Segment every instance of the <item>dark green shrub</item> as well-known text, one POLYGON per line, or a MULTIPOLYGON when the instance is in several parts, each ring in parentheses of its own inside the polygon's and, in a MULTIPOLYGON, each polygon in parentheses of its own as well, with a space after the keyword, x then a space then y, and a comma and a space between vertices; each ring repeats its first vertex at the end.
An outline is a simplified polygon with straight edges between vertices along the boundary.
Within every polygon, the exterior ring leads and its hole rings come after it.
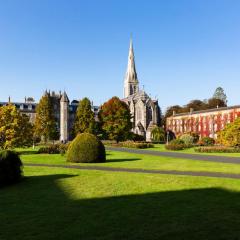
POLYGON ((193 143, 196 144, 199 140, 200 136, 196 133, 194 132, 190 132, 190 134, 193 138, 193 143))
POLYGON ((215 144, 215 140, 213 138, 209 137, 204 137, 200 139, 198 143, 199 146, 213 146, 215 144))
POLYGON ((205 153, 240 153, 240 148, 227 147, 219 146, 210 146, 206 147, 200 147, 193 149, 196 151, 194 152, 205 153))
POLYGON ((134 142, 137 141, 135 142, 140 142, 145 141, 145 137, 141 135, 133 133, 130 133, 130 139, 134 141, 134 142))
POLYGON ((0 187, 11 184, 15 183, 21 180, 22 174, 22 163, 19 156, 16 152, 7 150, 3 150, 5 151, 0 151, 0 187))
POLYGON ((185 145, 183 140, 179 139, 175 139, 170 142, 168 143, 170 144, 166 144, 165 147, 167 150, 174 150, 172 151, 182 150, 187 147, 185 146, 187 145, 185 145))
POLYGON ((74 140, 73 140, 69 146, 67 153, 67 161, 72 162, 93 163, 104 162, 106 161, 106 157, 105 148, 101 141, 94 135, 93 134, 85 133, 81 133, 83 134, 78 134, 74 140))

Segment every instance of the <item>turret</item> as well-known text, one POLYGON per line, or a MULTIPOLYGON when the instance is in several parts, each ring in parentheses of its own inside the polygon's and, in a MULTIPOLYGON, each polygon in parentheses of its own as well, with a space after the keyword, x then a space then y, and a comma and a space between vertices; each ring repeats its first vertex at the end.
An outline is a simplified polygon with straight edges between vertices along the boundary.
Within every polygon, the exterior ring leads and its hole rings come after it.
POLYGON ((60 141, 63 142, 67 142, 69 139, 69 100, 67 95, 65 91, 64 92, 61 97, 60 102, 60 141))

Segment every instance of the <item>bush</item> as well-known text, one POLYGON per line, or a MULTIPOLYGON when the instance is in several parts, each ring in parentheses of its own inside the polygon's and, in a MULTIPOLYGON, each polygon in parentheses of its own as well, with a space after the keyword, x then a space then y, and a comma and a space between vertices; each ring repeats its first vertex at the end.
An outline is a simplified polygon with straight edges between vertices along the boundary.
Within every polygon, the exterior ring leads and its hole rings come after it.
POLYGON ((120 145, 120 147, 133 148, 143 149, 148 148, 152 148, 155 146, 152 143, 142 142, 124 141, 126 142, 121 142, 120 145))
POLYGON ((134 141, 135 142, 140 142, 145 141, 145 137, 141 135, 133 133, 130 133, 130 139, 134 141))
POLYGON ((193 149, 196 151, 194 152, 207 153, 240 153, 240 148, 227 147, 219 146, 212 146, 208 147, 200 147, 193 149))
POLYGON ((209 137, 204 137, 200 139, 198 143, 199 146, 213 146, 215 144, 215 140, 213 138, 209 137))
POLYGON ((170 142, 169 142, 168 146, 166 143, 165 148, 168 150, 172 150, 176 151, 178 150, 182 150, 187 147, 185 146, 187 145, 185 145, 183 140, 179 139, 175 139, 173 140, 170 142))
POLYGON ((196 144, 198 143, 196 142, 198 142, 200 137, 197 133, 191 132, 190 134, 193 138, 193 143, 196 144))
POLYGON ((65 154, 67 151, 69 144, 53 144, 39 148, 38 152, 36 153, 43 154, 41 153, 50 154, 65 154))
POLYGON ((194 144, 194 137, 189 134, 184 134, 182 135, 181 135, 179 139, 183 141, 185 145, 189 146, 194 144))
POLYGON ((106 157, 105 148, 101 141, 95 136, 93 134, 87 133, 81 133, 83 134, 78 134, 75 139, 71 142, 67 151, 67 161, 72 162, 93 163, 101 162, 105 162, 106 161, 106 157))
POLYGON ((22 174, 22 163, 17 153, 13 151, 6 150, 0 152, 0 187, 14 183, 15 183, 21 180, 22 174))

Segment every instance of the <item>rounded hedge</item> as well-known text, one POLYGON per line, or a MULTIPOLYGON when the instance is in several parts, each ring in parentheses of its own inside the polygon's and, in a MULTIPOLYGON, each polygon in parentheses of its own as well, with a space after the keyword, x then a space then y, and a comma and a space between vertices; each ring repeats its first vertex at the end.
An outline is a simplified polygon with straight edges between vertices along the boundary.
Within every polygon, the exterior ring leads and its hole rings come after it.
POLYGON ((67 161, 71 162, 84 163, 97 163, 104 162, 106 161, 106 157, 105 148, 101 141, 94 135, 93 134, 85 133, 81 133, 83 134, 78 134, 74 140, 73 140, 69 146, 67 153, 67 161))
POLYGON ((7 150, 3 150, 5 151, 0 151, 0 187, 18 182, 21 179, 22 175, 22 163, 20 159, 18 154, 16 152, 7 150))

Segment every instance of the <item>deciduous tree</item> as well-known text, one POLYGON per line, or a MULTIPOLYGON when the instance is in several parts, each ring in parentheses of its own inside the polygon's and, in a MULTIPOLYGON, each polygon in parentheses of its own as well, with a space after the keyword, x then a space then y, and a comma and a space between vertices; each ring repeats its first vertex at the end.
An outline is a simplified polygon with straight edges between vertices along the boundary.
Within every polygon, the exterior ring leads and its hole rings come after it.
POLYGON ((240 147, 240 118, 238 118, 232 123, 230 123, 226 125, 224 129, 219 132, 218 135, 217 141, 221 144, 226 145, 224 146, 236 147, 240 147))
POLYGON ((103 104, 99 113, 99 118, 102 124, 103 131, 104 130, 105 130, 109 138, 110 139, 118 141, 126 140, 129 136, 131 128, 132 128, 131 117, 130 111, 128 105, 117 97, 113 97, 108 101, 103 104))
POLYGON ((32 144, 33 136, 33 130, 32 125, 29 121, 29 117, 25 115, 21 115, 21 114, 14 105, 10 104, 9 105, 0 107, 0 148, 7 149, 16 147, 29 146, 32 144))

